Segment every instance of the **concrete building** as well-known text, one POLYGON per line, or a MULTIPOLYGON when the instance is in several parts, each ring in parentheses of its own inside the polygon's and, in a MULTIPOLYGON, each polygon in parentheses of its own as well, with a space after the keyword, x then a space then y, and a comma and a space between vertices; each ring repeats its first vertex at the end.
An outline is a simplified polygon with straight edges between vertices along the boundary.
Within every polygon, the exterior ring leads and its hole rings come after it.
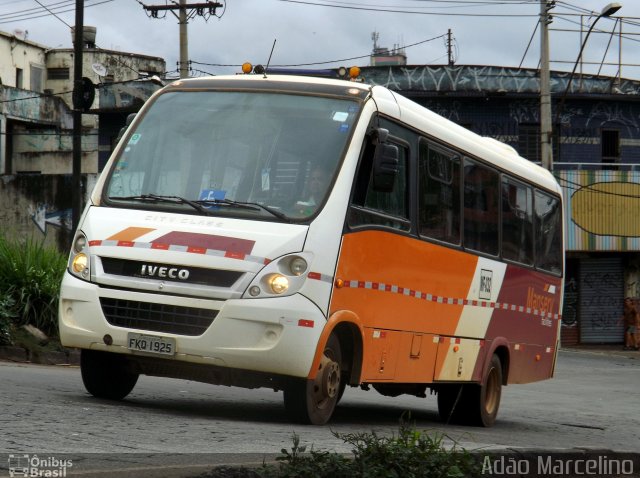
MULTIPOLYGON (((26 174, 71 174, 72 129, 73 49, 51 49, 28 40, 23 35, 0 33, 0 105, 0 173, 5 175, 26 174)), ((152 76, 163 77, 166 63, 161 58, 102 49, 95 47, 95 27, 85 27, 82 76, 89 79, 96 87, 95 99, 88 114, 83 115, 82 160, 82 173, 94 174, 100 171, 110 153, 114 139, 129 113, 136 110, 159 86, 152 76)))
POLYGON ((407 65, 407 56, 404 49, 397 45, 396 45, 390 50, 385 47, 378 46, 379 32, 373 32, 371 36, 373 43, 373 50, 370 59, 370 66, 388 66, 407 65))
MULTIPOLYGON (((70 239, 70 212, 72 191, 73 121, 72 98, 74 71, 74 49, 53 49, 27 40, 26 33, 16 32, 12 34, 0 32, 0 218, 7 236, 26 237, 44 235, 47 241, 57 245, 63 251, 67 250, 70 239)), ((95 85, 95 97, 89 111, 82 116, 82 170, 83 196, 90 192, 112 149, 114 141, 128 114, 137 111, 145 100, 162 85, 157 77, 164 77, 165 65, 164 59, 151 56, 101 49, 95 45, 95 28, 85 27, 82 76, 95 85)))
MULTIPOLYGON (((566 280, 562 335, 563 343, 621 343, 623 339, 622 306, 624 296, 640 297, 640 81, 600 76, 584 75, 574 78, 560 114, 557 102, 566 89, 569 73, 553 71, 551 79, 554 117, 553 136, 554 163, 553 172, 564 190, 566 212, 567 242, 566 280)), ((421 66, 362 67, 362 74, 366 82, 385 86, 480 134, 506 142, 531 161, 540 162, 540 107, 538 70, 488 66, 421 66)))

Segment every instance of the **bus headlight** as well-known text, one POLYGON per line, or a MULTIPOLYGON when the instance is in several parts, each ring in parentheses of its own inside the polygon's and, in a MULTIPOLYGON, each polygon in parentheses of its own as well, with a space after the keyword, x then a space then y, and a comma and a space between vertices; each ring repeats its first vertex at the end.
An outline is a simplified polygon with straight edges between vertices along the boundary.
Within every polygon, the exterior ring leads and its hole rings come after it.
POLYGON ((75 239, 73 247, 74 252, 78 253, 82 252, 85 248, 87 243, 86 238, 84 235, 80 235, 75 239))
POLYGON ((306 272, 308 265, 305 259, 301 257, 294 257, 289 264, 289 268, 292 274, 296 276, 299 276, 306 272))
POLYGON ((289 280, 284 275, 278 274, 273 274, 268 278, 268 283, 273 293, 277 294, 281 294, 287 291, 289 287, 289 280))
POLYGON ((268 263, 261 271, 257 272, 255 276, 245 291, 243 297, 248 298, 263 298, 277 296, 285 296, 297 293, 305 283, 310 272, 310 265, 313 259, 313 254, 306 252, 299 252, 282 256, 268 263))
POLYGON ((88 264, 88 260, 87 256, 83 253, 79 253, 73 257, 71 266, 74 272, 79 274, 83 272, 87 268, 88 264))
POLYGON ((68 269, 70 273, 79 278, 88 281, 90 278, 90 264, 88 252, 88 243, 85 235, 79 232, 73 243, 68 264, 68 269))

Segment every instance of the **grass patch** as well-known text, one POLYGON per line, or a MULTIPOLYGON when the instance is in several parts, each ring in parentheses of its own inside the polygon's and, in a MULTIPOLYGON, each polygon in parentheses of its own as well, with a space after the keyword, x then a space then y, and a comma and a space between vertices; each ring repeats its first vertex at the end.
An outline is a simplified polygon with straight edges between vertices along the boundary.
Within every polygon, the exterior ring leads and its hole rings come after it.
POLYGON ((292 449, 281 449, 282 456, 276 459, 279 463, 275 465, 265 464, 256 469, 223 467, 202 475, 201 478, 297 478, 301 477, 330 478, 458 478, 480 476, 480 465, 472 455, 452 440, 453 445, 447 445, 448 437, 440 432, 432 432, 420 431, 403 420, 397 433, 390 436, 380 436, 375 432, 342 434, 334 432, 333 435, 352 446, 352 457, 333 452, 317 451, 312 448, 307 452, 306 446, 300 444, 299 436, 294 433, 292 449))
POLYGON ((0 235, 0 306, 0 341, 7 340, 5 335, 25 324, 30 324, 38 328, 51 337, 58 336, 57 313, 60 285, 68 259, 56 249, 44 246, 41 242, 30 239, 23 242, 8 240, 0 235))

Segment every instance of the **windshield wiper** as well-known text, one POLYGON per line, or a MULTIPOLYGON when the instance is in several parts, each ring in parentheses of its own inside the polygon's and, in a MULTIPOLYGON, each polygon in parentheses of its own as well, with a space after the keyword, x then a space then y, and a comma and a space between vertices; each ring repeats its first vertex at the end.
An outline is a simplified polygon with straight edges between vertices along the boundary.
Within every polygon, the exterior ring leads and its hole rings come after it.
POLYGON ((200 205, 225 205, 233 207, 238 207, 256 210, 263 210, 284 221, 291 222, 290 218, 285 214, 271 207, 255 202, 247 202, 235 201, 227 199, 210 199, 206 200, 199 200, 194 202, 200 205))
POLYGON ((167 202, 177 204, 185 204, 190 206, 200 212, 207 214, 212 212, 206 206, 225 206, 241 208, 253 210, 263 210, 284 221, 291 222, 291 220, 283 213, 268 206, 252 202, 243 202, 226 199, 191 200, 178 196, 169 196, 150 194, 141 194, 143 195, 123 196, 113 196, 108 199, 117 200, 134 200, 154 202, 167 202))
POLYGON ((198 203, 179 196, 170 196, 150 194, 141 194, 143 195, 123 196, 112 196, 108 199, 117 200, 136 200, 154 202, 167 202, 175 204, 184 204, 188 205, 202 213, 207 213, 211 212, 198 203))

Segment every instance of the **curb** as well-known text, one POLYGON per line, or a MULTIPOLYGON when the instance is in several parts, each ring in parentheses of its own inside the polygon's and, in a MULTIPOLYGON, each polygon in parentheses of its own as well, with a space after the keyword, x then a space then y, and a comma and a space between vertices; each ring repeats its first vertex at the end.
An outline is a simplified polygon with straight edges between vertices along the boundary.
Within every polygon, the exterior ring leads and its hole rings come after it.
POLYGON ((63 351, 40 351, 27 349, 22 347, 10 346, 0 346, 0 360, 13 362, 30 363, 48 365, 79 365, 80 361, 80 352, 76 349, 66 349, 63 351))
POLYGON ((622 350, 622 345, 618 346, 566 346, 560 347, 558 352, 566 352, 580 354, 596 355, 614 357, 622 357, 632 359, 640 359, 640 352, 634 350, 628 351, 622 350))

